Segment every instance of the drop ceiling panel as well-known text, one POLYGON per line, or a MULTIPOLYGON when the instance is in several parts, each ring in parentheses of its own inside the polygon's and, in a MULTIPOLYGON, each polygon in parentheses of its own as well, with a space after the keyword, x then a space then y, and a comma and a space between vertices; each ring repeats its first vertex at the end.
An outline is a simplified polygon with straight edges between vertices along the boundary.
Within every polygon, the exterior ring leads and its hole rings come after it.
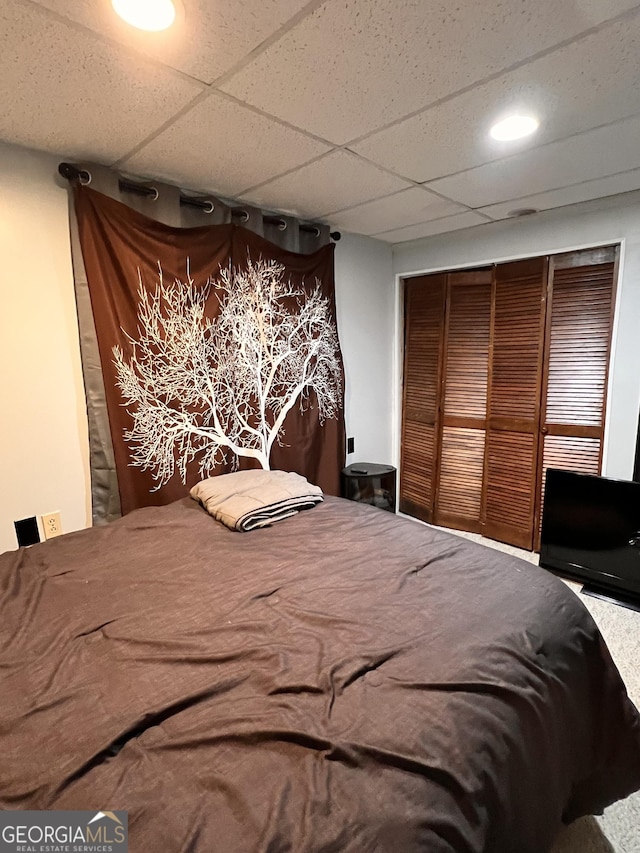
POLYGON ((373 235, 378 239, 393 243, 398 243, 463 229, 487 223, 487 219, 478 213, 471 211, 428 222, 422 223, 373 235))
POLYGON ((328 151, 328 146, 252 111, 216 93, 212 93, 182 116, 139 151, 124 161, 127 171, 163 178, 185 186, 214 192, 231 197, 236 197, 249 187, 296 167, 328 151))
POLYGON ((406 225, 411 225, 445 217, 465 210, 464 206, 443 199, 419 187, 414 187, 383 198, 331 215, 331 224, 356 233, 371 235, 406 225))
POLYGON ((637 168, 639 161, 640 117, 634 117, 605 127, 596 129, 463 172, 428 183, 428 187, 448 197, 474 208, 516 199, 637 168))
POLYGON ((588 0, 584 2, 559 3, 555 0, 522 0, 516 4, 498 0, 459 0, 455 4, 438 0, 427 5, 421 0, 370 0, 365 4, 350 0, 329 0, 221 86, 238 98, 335 143, 342 144, 371 131, 573 36, 636 5, 632 0, 588 0))
POLYGON ((423 182, 486 163, 517 151, 533 147, 635 114, 640 112, 640 13, 631 19, 604 27, 597 32, 522 67, 378 133, 353 146, 354 150, 374 162, 416 181, 423 182), (514 143, 498 143, 490 138, 489 130, 492 123, 506 113, 519 111, 540 117, 541 127, 534 137, 514 143))
POLYGON ((126 171, 254 203, 395 242, 478 224, 484 217, 470 208, 486 210, 486 219, 501 218, 517 207, 554 207, 636 188, 640 161, 640 0, 455 0, 243 0, 236 4, 215 0, 182 0, 178 25, 163 34, 144 34, 129 28, 112 13, 110 0, 0 0, 0 140, 56 152, 63 159, 80 159, 121 166, 126 171), (540 111, 541 131, 529 141, 490 148, 487 127, 503 111, 524 104, 540 111))
POLYGON ((366 201, 393 193, 410 186, 408 182, 387 173, 365 162, 355 155, 340 150, 329 154, 288 174, 243 195, 246 200, 266 208, 290 212, 308 218, 319 218, 330 212, 354 206, 366 201), (304 187, 304 192, 299 191, 304 187))
POLYGON ((179 5, 176 24, 168 31, 157 33, 145 33, 128 26, 114 14, 109 0, 89 2, 85 0, 36 0, 43 6, 98 33, 103 34, 196 78, 209 83, 229 69, 276 31, 305 6, 308 0, 264 0, 250 4, 217 0, 185 0, 179 5))
POLYGON ((545 210, 560 207, 640 189, 640 168, 634 170, 539 194, 525 197, 512 201, 480 208, 478 212, 482 213, 494 220, 507 218, 513 209, 526 209, 545 210))
POLYGON ((108 46, 90 34, 81 32, 53 18, 38 8, 11 0, 2 0, 0 8, 0 138, 9 142, 60 153, 66 156, 113 162, 155 130, 202 91, 202 85, 177 77, 174 73, 162 70, 116 46, 108 46))

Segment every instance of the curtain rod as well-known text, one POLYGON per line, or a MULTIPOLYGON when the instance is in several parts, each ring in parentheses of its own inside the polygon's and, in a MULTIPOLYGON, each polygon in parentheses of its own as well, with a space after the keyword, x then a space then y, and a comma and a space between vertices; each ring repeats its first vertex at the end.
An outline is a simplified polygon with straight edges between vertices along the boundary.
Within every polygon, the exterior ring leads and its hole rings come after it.
MULTIPOLYGON (((150 198, 155 201, 159 195, 157 188, 151 185, 132 182, 123 178, 119 178, 119 191, 150 198)), ((80 169, 71 163, 61 162, 58 167, 59 174, 68 181, 76 180, 85 185, 91 183, 91 173, 85 169, 80 169)), ((215 205, 211 199, 186 196, 181 193, 179 199, 181 206, 195 207, 208 214, 213 213, 215 205)), ((263 222, 269 224, 277 226, 279 230, 284 231, 288 227, 285 219, 279 216, 271 214, 262 214, 263 222)), ((231 216, 243 222, 249 221, 249 212, 241 207, 232 207, 231 216)), ((321 232, 319 226, 313 224, 299 223, 299 230, 319 237, 321 232)), ((336 242, 341 239, 341 233, 337 231, 332 231, 329 236, 336 242)))

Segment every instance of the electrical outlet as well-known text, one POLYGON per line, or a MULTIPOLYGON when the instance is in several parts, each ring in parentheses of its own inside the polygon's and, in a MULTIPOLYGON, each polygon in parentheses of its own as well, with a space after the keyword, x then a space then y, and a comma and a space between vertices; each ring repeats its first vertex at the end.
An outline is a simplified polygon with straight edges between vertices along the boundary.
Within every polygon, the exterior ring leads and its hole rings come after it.
POLYGON ((354 449, 355 441, 354 437, 351 437, 347 438, 347 453, 350 454, 355 452, 354 449))
POLYGON ((44 534, 45 539, 50 539, 58 536, 62 534, 61 520, 59 511, 55 511, 41 516, 44 534))

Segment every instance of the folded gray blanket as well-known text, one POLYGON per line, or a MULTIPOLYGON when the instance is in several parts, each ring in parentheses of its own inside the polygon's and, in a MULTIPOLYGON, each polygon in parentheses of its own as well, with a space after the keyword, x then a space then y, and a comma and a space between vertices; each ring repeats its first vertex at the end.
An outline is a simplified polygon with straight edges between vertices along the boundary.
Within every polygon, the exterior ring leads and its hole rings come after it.
POLYGON ((302 509, 310 508, 324 499, 322 491, 318 486, 311 484, 302 476, 292 472, 252 469, 206 478, 190 490, 191 497, 200 502, 209 514, 233 530, 246 531, 270 525, 293 515, 302 509))

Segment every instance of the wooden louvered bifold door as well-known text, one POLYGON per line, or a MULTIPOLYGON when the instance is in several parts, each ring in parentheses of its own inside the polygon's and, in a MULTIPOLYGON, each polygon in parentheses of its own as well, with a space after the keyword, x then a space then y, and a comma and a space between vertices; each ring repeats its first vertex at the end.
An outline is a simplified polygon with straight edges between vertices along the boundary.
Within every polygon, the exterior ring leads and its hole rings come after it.
POLYGON ((435 469, 438 453, 439 424, 438 419, 441 372, 441 362, 446 275, 414 277, 405 283, 405 343, 403 385, 403 402, 399 502, 400 511, 428 522, 433 520, 435 493, 435 469))
POLYGON ((478 532, 480 528, 487 403, 487 388, 491 311, 492 268, 448 273, 444 342, 443 347, 441 441, 439 463, 437 467, 437 487, 435 523, 442 526, 478 532))
POLYGON ((547 272, 547 258, 535 258, 496 266, 492 317, 490 374, 488 394, 488 417, 484 472, 484 499, 482 532, 485 536, 531 550, 533 542, 533 529, 537 488, 538 434, 539 429, 547 272))
POLYGON ((400 476, 400 511, 446 527, 480 532, 488 537, 528 549, 538 547, 544 497, 544 477, 549 467, 597 474, 601 473, 608 375, 619 247, 614 246, 498 264, 492 267, 423 276, 405 281, 405 351, 400 476))
POLYGON ((608 370, 618 254, 618 247, 607 247, 551 257, 550 265, 545 366, 543 384, 540 448, 541 464, 535 546, 538 546, 543 502, 546 469, 550 467, 594 474, 600 474, 602 456, 608 370))

